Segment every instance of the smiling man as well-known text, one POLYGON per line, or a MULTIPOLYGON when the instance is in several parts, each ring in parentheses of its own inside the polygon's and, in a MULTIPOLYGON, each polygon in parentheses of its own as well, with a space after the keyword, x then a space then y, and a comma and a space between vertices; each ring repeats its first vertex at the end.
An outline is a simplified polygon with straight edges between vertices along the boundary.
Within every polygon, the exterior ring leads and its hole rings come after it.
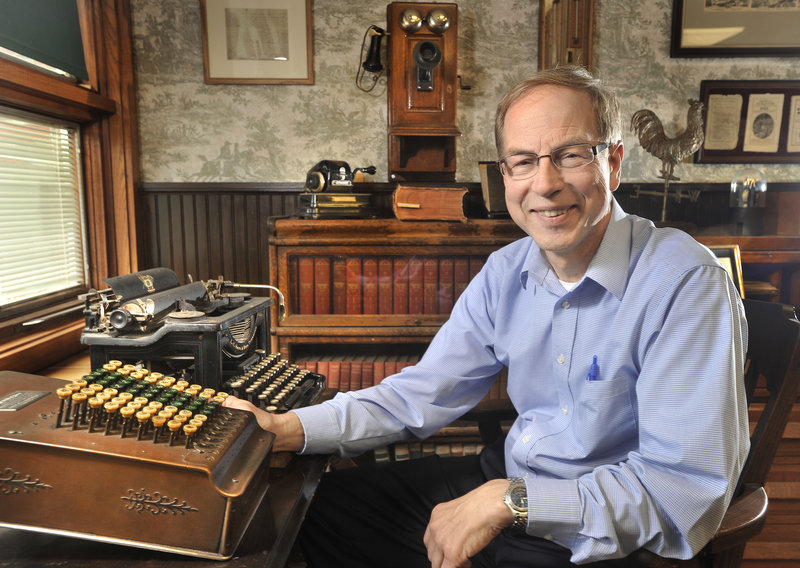
POLYGON ((507 207, 513 220, 532 237, 562 280, 575 282, 581 278, 600 244, 611 216, 612 191, 620 184, 623 146, 618 132, 604 132, 601 139, 589 94, 562 86, 544 85, 531 91, 508 109, 499 132, 502 137, 502 156, 500 162, 505 181, 507 207))
POLYGON ((738 291, 711 253, 686 234, 625 213, 612 197, 620 182, 623 150, 619 109, 615 96, 583 68, 567 67, 543 72, 513 88, 498 106, 495 134, 508 208, 514 221, 530 235, 495 252, 465 291, 419 363, 369 389, 339 394, 329 402, 274 417, 231 397, 228 404, 256 412, 261 426, 276 433, 277 449, 352 455, 400 440, 423 439, 461 416, 484 396, 503 367, 508 369, 508 395, 519 415, 505 439, 472 457, 444 459, 437 457, 335 471, 324 475, 300 537, 309 567, 495 567, 628 566, 627 556, 641 547, 667 557, 691 558, 711 537, 722 519, 748 450, 748 424, 742 376, 747 329, 738 291))

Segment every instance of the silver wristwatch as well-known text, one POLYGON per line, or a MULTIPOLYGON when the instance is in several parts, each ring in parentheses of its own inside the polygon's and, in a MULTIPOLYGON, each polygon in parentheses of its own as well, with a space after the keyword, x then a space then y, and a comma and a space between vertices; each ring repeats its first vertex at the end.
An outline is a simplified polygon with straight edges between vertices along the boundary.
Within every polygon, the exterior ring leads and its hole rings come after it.
POLYGON ((527 526, 528 518, 528 510, 527 491, 525 483, 522 478, 508 478, 509 486, 506 491, 504 497, 504 502, 514 516, 514 520, 511 528, 517 531, 524 532, 527 526))

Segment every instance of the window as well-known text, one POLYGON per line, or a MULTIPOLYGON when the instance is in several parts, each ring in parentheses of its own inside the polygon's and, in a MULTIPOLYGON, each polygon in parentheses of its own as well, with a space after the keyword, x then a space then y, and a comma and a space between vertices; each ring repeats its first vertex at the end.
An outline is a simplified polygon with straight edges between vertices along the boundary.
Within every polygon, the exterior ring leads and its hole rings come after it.
MULTIPOLYGON (((74 198, 68 205, 62 202, 53 207, 58 219, 48 218, 45 225, 54 230, 63 220, 64 238, 34 232, 26 237, 23 267, 33 270, 35 256, 46 260, 48 278, 53 275, 53 266, 66 270, 43 288, 33 289, 43 283, 42 273, 33 274, 23 283, 24 295, 7 287, 24 279, 18 272, 9 280, 0 274, 0 368, 24 372, 35 372, 81 350, 80 335, 85 324, 78 295, 87 288, 101 286, 105 277, 137 271, 138 261, 135 188, 138 177, 135 128, 135 99, 131 37, 130 3, 113 0, 76 0, 90 81, 79 83, 0 56, 0 101, 4 108, 0 113, 12 116, 14 120, 28 119, 28 134, 45 123, 51 142, 60 148, 51 156, 61 160, 65 152, 73 152, 74 169, 55 169, 66 194, 74 198), (40 250, 36 247, 45 243, 60 247, 40 250), (70 218, 84 224, 82 229, 70 218)), ((8 224, 19 220, 23 213, 11 214, 0 221, 0 246, 9 235, 8 224)), ((32 190, 22 195, 38 206, 46 204, 32 190)), ((13 3, 30 7, 37 18, 43 13, 37 2, 13 3)), ((31 211, 19 227, 30 229, 27 219, 42 219, 31 211)), ((6 204, 0 204, 0 215, 8 214, 6 204)), ((57 6, 71 4, 62 0, 53 0, 57 6)), ((0 195, 8 183, 1 181, 0 195)), ((7 254, 1 250, 0 265, 7 254)))
POLYGON ((15 313, 22 306, 29 309, 39 303, 52 303, 54 299, 73 298, 87 287, 86 239, 84 225, 83 197, 79 153, 79 126, 71 123, 0 107, 0 236, 0 316, 5 317, 15 313))

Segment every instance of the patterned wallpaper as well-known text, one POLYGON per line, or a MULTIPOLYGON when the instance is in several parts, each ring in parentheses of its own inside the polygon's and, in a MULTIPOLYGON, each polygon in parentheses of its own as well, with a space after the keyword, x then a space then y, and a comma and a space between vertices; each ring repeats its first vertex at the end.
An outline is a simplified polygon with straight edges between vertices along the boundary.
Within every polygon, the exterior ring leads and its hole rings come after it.
MULTIPOLYGON (((144 182, 303 182, 307 170, 321 159, 346 160, 352 167, 376 165, 374 181, 387 182, 386 77, 368 94, 356 89, 355 82, 363 36, 369 25, 385 26, 386 0, 314 0, 314 85, 208 85, 204 83, 199 0, 132 0, 142 176, 144 182)), ((620 93, 626 122, 637 109, 651 108, 662 120, 669 135, 678 134, 686 126, 687 99, 698 97, 702 79, 798 79, 798 58, 732 58, 670 59, 671 0, 595 0, 595 70, 620 93)), ((471 89, 458 92, 458 181, 479 181, 477 161, 495 159, 492 130, 495 105, 507 88, 537 69, 538 2, 534 0, 460 0, 459 5, 459 74, 471 89)), ((633 134, 625 135, 624 182, 656 182, 660 161, 642 150, 633 134)), ((682 164, 675 171, 683 182, 727 182, 746 165, 682 164)), ((770 181, 792 182, 800 178, 799 165, 759 165, 770 181)))

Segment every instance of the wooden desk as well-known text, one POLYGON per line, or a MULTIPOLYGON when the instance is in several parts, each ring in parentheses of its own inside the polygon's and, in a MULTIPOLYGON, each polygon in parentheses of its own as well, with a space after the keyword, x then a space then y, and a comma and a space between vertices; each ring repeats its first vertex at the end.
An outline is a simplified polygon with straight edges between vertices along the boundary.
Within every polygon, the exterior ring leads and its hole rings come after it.
MULTIPOLYGON (((270 473, 270 486, 264 500, 233 558, 223 562, 122 546, 37 532, 0 528, 0 566, 4 568, 37 568, 43 566, 67 566, 81 568, 117 567, 134 568, 156 567, 175 568, 191 567, 240 568, 284 568, 318 482, 328 462, 328 456, 295 456, 285 468, 273 468, 270 473)), ((3 498, 0 494, 0 506, 3 498)))

